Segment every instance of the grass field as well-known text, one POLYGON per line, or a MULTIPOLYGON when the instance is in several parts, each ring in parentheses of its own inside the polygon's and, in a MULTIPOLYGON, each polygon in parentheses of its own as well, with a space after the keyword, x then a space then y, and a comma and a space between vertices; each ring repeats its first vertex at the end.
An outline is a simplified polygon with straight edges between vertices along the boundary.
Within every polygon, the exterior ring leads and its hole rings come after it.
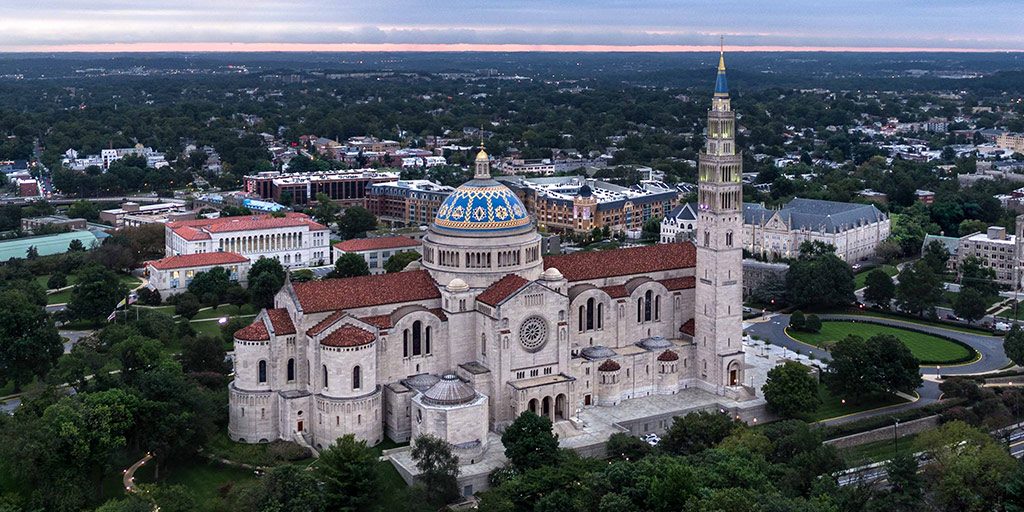
MULTIPOLYGON (((34 281, 45 289, 48 289, 47 283, 52 274, 48 274, 44 275, 35 277, 34 281)), ((67 275, 67 285, 72 285, 76 284, 77 280, 77 276, 73 275, 67 275)))
POLYGON ((53 294, 47 295, 47 304, 49 305, 66 303, 70 300, 73 288, 69 288, 67 289, 53 294))
POLYGON ((903 342, 919 360, 940 364, 962 360, 971 356, 971 351, 967 348, 942 338, 923 333, 892 327, 868 323, 824 321, 820 333, 811 333, 788 330, 789 335, 797 340, 822 348, 827 342, 840 340, 851 334, 866 338, 881 334, 887 334, 895 336, 903 342))
MULTIPOLYGON (((181 485, 185 487, 191 492, 199 506, 197 510, 210 511, 223 510, 224 504, 222 496, 224 492, 239 484, 244 484, 255 481, 256 477, 253 471, 221 464, 197 457, 193 460, 181 463, 161 471, 160 477, 160 484, 181 485)), ((154 465, 151 463, 144 466, 137 472, 135 482, 140 483, 153 483, 153 469, 154 465)))
POLYGON ((914 450, 914 442, 916 434, 900 437, 895 444, 892 438, 847 448, 838 451, 848 466, 853 467, 892 459, 897 453, 904 454, 912 454, 914 450))
POLYGON ((859 401, 848 399, 843 403, 843 397, 834 396, 824 385, 819 385, 819 397, 823 401, 819 408, 811 414, 806 415, 806 419, 810 421, 820 421, 892 405, 905 404, 906 400, 896 395, 886 395, 866 398, 859 401))
POLYGON ((202 310, 192 318, 193 321, 198 320, 210 319, 235 316, 240 315, 251 315, 256 313, 255 308, 251 305, 246 304, 240 307, 235 305, 227 304, 221 304, 217 308, 206 309, 202 310))
MULTIPOLYGON (((191 323, 192 328, 199 334, 203 334, 213 336, 218 336, 221 334, 220 327, 220 323, 216 320, 211 319, 207 320, 193 321, 191 323)), ((245 315, 237 317, 250 320, 253 319, 257 315, 245 315)))
MULTIPOLYGON (((58 293, 47 295, 47 305, 67 303, 70 299, 73 288, 69 288, 58 293)), ((142 281, 134 276, 119 274, 119 279, 128 289, 132 289, 139 285, 142 281)), ((39 276, 35 278, 45 289, 47 280, 50 276, 39 276)), ((68 276, 69 285, 74 284, 77 279, 74 275, 68 276)))
POLYGON ((895 266, 886 264, 879 267, 873 267, 860 272, 855 275, 855 289, 859 289, 866 286, 865 282, 869 273, 876 269, 881 269, 888 275, 891 277, 897 275, 898 271, 895 266))
POLYGON ((945 329, 973 334, 987 335, 991 336, 993 332, 977 327, 972 327, 937 321, 932 321, 924 318, 914 317, 909 317, 889 314, 876 310, 852 310, 848 311, 836 311, 840 314, 852 314, 870 317, 896 320, 920 325, 940 327, 945 329))

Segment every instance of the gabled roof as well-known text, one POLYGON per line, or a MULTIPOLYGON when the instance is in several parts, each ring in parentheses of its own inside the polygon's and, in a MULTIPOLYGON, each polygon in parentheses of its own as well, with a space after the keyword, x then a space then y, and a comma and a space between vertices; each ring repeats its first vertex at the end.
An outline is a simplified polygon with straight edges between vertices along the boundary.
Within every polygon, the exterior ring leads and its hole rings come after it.
POLYGON ((212 219, 200 219, 169 222, 166 226, 178 235, 188 240, 210 239, 210 233, 262 230, 289 227, 307 226, 310 231, 326 230, 326 227, 314 221, 305 214, 290 212, 281 217, 268 214, 245 216, 223 217, 212 219))
POLYGON ((477 296, 477 301, 492 306, 496 306, 530 283, 525 279, 516 274, 509 274, 494 283, 477 296))
POLYGON ((304 313, 314 313, 417 301, 440 298, 439 288, 425 269, 405 272, 306 282, 293 284, 294 293, 304 313))
POLYGON ((687 221, 697 221, 697 203, 681 203, 672 209, 666 216, 666 220, 687 221))
POLYGON ((841 202, 799 198, 795 198, 778 210, 773 210, 756 203, 744 203, 744 223, 763 226, 776 214, 790 229, 832 233, 837 233, 856 227, 881 221, 888 217, 873 204, 845 203, 841 202))
POLYGON ((694 319, 691 319, 686 322, 680 327, 680 332, 689 336, 693 336, 695 332, 695 323, 694 319))
POLYGON ((358 252, 399 248, 412 248, 420 246, 422 242, 403 236, 390 236, 388 237, 368 238, 347 240, 342 242, 335 243, 334 247, 345 252, 358 252))
POLYGON ((211 253, 203 253, 173 256, 149 262, 149 265, 160 270, 167 270, 181 268, 201 267, 223 265, 236 264, 248 262, 248 258, 239 254, 230 252, 213 252, 211 253))
POLYGON ((296 333, 296 329, 289 313, 287 309, 282 308, 266 309, 268 318, 270 321, 274 331, 275 335, 290 335, 296 333))
POLYGON ((688 241, 683 243, 659 244, 644 247, 588 252, 579 252, 565 255, 547 256, 543 259, 545 269, 553 267, 558 269, 569 282, 648 273, 694 267, 696 263, 696 247, 688 241))
POLYGON ((669 291, 675 291, 685 289, 690 289, 695 287, 695 276, 685 276, 683 277, 666 279, 658 281, 660 283, 669 291))

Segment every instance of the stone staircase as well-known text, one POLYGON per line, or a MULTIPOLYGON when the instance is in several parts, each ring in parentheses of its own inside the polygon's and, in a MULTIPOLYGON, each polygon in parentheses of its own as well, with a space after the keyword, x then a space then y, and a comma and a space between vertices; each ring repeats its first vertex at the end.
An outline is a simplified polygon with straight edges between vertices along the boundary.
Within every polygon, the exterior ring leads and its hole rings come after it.
POLYGON ((293 440, 298 444, 310 450, 310 451, 314 457, 319 457, 320 454, 318 450, 312 446, 312 439, 311 435, 307 432, 303 432, 293 431, 293 440))

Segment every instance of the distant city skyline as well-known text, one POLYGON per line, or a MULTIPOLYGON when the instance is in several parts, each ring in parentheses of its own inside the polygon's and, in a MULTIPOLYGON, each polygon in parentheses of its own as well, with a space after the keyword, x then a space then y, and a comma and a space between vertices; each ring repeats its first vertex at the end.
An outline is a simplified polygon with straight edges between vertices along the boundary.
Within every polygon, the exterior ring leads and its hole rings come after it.
POLYGON ((147 0, 130 2, 125 0, 5 0, 0 7, 0 51, 434 51, 706 51, 715 47, 719 35, 725 35, 730 50, 941 51, 1024 51, 1024 40, 1019 31, 1018 3, 1006 0, 979 0, 968 2, 945 0, 892 2, 883 0, 835 1, 798 0, 769 2, 746 0, 695 1, 691 0, 630 2, 622 0, 577 0, 558 2, 519 0, 487 3, 451 0, 440 9, 427 3, 407 0, 349 0, 331 3, 309 0, 147 0))

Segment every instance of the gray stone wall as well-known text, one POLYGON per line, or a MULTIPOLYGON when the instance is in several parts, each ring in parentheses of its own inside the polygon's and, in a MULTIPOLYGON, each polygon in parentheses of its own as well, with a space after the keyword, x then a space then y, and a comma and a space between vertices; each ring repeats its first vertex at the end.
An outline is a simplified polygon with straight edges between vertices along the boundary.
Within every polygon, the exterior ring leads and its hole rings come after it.
POLYGON ((825 444, 829 444, 838 448, 843 448, 865 444, 883 440, 889 440, 893 439, 894 431, 899 438, 929 430, 936 428, 939 423, 939 415, 927 417, 900 423, 898 427, 894 426, 887 426, 865 432, 850 435, 825 441, 825 444))
POLYGON ((750 259, 743 259, 743 296, 747 297, 755 290, 767 282, 775 281, 780 283, 784 283, 789 267, 787 264, 779 263, 768 263, 750 259))

